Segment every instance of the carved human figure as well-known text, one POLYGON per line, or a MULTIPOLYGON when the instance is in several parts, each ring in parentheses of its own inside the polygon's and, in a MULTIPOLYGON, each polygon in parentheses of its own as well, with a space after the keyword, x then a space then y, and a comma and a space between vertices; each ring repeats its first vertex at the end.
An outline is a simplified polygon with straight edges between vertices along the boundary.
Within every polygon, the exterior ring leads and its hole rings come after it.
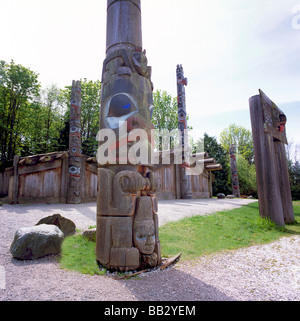
POLYGON ((138 204, 135 217, 133 229, 134 235, 134 244, 139 250, 141 254, 150 254, 154 252, 155 246, 155 225, 153 217, 152 205, 151 198, 146 196, 140 198, 138 204))

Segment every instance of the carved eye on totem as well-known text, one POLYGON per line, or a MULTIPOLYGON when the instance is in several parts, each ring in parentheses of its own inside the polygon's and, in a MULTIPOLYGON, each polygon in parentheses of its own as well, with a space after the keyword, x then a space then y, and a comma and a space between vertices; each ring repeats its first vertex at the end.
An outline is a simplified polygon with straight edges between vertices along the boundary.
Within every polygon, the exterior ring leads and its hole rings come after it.
POLYGON ((72 166, 70 166, 69 169, 69 173, 74 174, 78 174, 76 173, 80 174, 80 167, 72 166))
POLYGON ((82 152, 82 150, 80 149, 78 149, 74 147, 71 149, 72 154, 73 153, 77 153, 81 154, 82 152))
POLYGON ((124 93, 120 93, 112 97, 112 99, 108 101, 107 110, 107 114, 106 118, 110 128, 115 129, 119 127, 120 123, 126 121, 132 116, 138 112, 137 105, 134 101, 136 100, 129 95, 124 93))
POLYGON ((70 129, 70 131, 71 133, 80 132, 80 129, 78 127, 74 126, 73 125, 70 129))
POLYGON ((129 114, 132 112, 137 110, 130 98, 127 95, 123 94, 118 94, 112 98, 110 102, 109 111, 107 117, 121 117, 129 114))
MULTIPOLYGON (((139 241, 143 241, 146 242, 148 238, 152 240, 155 240, 155 235, 154 231, 153 233, 149 235, 143 232, 140 233, 136 235, 138 236, 136 236, 139 241)), ((152 242, 151 243, 152 245, 152 242)))

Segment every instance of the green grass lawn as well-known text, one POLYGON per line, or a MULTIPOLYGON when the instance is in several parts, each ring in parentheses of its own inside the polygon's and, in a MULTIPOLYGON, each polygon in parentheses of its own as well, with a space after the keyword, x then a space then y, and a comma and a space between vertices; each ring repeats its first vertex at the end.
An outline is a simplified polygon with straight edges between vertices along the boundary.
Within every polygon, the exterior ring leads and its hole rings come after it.
MULTIPOLYGON (((262 244, 273 241, 282 236, 289 236, 292 234, 300 234, 300 224, 288 225, 284 228, 280 228, 270 221, 260 218, 258 207, 258 201, 231 211, 218 212, 212 215, 202 216, 195 216, 190 218, 186 218, 180 221, 167 224, 160 228, 160 238, 162 251, 162 255, 169 256, 182 252, 182 258, 189 260, 194 259, 204 254, 209 254, 224 250, 230 250, 248 246, 255 244, 262 244)), ((300 202, 294 202, 294 208, 296 221, 300 222, 300 202)))
MULTIPOLYGON (((299 222, 292 225, 287 225, 286 228, 279 228, 273 223, 259 217, 258 202, 252 203, 237 209, 217 213, 205 216, 196 216, 188 218, 162 226, 159 232, 163 257, 169 257, 182 252, 182 259, 191 260, 205 254, 209 254, 224 250, 230 250, 248 246, 255 244, 262 244, 276 240, 283 236, 290 236, 294 234, 300 235, 300 201, 293 202, 294 206, 295 219, 299 222)), ((100 270, 96 262, 95 249, 95 242, 88 241, 80 235, 68 237, 63 242, 60 260, 61 267, 66 269, 75 270, 87 274, 104 274, 105 272, 100 270)))
POLYGON ((65 269, 77 271, 84 274, 88 274, 93 275, 95 274, 100 275, 104 275, 106 271, 101 271, 96 261, 95 248, 95 242, 89 241, 81 235, 73 235, 65 238, 63 242, 62 247, 60 259, 60 266, 65 269))

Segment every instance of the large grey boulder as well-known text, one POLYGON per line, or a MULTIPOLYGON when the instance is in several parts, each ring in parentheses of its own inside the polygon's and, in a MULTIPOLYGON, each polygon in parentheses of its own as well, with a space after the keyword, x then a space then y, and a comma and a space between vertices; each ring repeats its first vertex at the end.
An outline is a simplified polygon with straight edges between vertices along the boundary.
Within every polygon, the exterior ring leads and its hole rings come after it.
POLYGON ((220 199, 225 199, 225 194, 221 193, 220 193, 218 195, 217 193, 217 198, 220 199))
POLYGON ((36 225, 45 224, 56 225, 64 234, 66 236, 72 235, 76 233, 76 227, 73 221, 70 220, 64 217, 59 214, 53 214, 55 215, 48 216, 40 220, 36 225))
POLYGON ((57 254, 60 252, 62 243, 64 238, 64 234, 57 226, 53 225, 42 224, 37 226, 21 228, 16 231, 14 239, 11 245, 10 251, 14 258, 25 260, 32 260, 40 258, 48 255, 57 254))

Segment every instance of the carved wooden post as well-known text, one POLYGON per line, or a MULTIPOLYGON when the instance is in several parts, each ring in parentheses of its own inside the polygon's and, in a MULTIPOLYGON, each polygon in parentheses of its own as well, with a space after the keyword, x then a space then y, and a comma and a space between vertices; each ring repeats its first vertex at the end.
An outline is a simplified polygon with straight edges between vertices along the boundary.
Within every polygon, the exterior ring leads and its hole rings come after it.
POLYGON ((99 166, 98 175, 97 222, 96 252, 97 260, 103 265, 109 268, 124 271, 147 267, 152 267, 161 263, 160 245, 158 233, 158 221, 155 177, 150 170, 150 158, 151 145, 149 141, 151 134, 151 113, 153 106, 151 75, 151 69, 147 63, 146 52, 142 50, 141 9, 140 0, 107 0, 107 33, 106 58, 103 65, 101 106, 100 117, 99 147, 97 157, 99 166), (105 161, 105 153, 101 154, 102 148, 106 149, 109 155, 105 161), (102 136, 113 136, 115 140, 105 140, 102 136), (142 157, 142 151, 146 153, 146 157, 142 157), (146 134, 142 138, 141 131, 146 134), (139 133, 137 138, 133 133, 139 133))
POLYGON ((186 175, 186 168, 189 164, 189 160, 187 154, 188 143, 187 128, 186 105, 185 86, 187 86, 187 78, 184 77, 184 73, 182 65, 177 65, 176 74, 177 72, 177 77, 178 109, 178 122, 179 130, 181 134, 182 158, 182 165, 180 165, 180 183, 181 199, 192 199, 191 182, 191 177, 188 175, 186 175))
POLYGON ((231 174, 232 186, 233 194, 235 197, 240 198, 240 193, 239 182, 237 166, 235 152, 235 146, 233 145, 231 145, 230 150, 230 156, 231 174))
POLYGON ((282 226, 295 220, 294 216, 290 186, 284 144, 287 144, 285 127, 286 123, 286 117, 282 111, 260 90, 260 95, 252 96, 249 101, 255 158, 256 172, 259 203, 260 214, 262 217, 269 218, 274 221, 277 225, 282 226))
POLYGON ((19 185, 19 176, 18 169, 20 157, 19 155, 15 155, 14 157, 13 164, 13 176, 10 177, 9 182, 9 202, 12 204, 16 204, 18 203, 19 185))
POLYGON ((82 161, 81 140, 81 85, 80 81, 73 81, 72 86, 71 98, 70 107, 70 120, 69 143, 69 166, 68 173, 69 171, 68 184, 67 199, 67 203, 72 204, 77 204, 81 203, 82 199, 81 186, 81 165, 82 161))

